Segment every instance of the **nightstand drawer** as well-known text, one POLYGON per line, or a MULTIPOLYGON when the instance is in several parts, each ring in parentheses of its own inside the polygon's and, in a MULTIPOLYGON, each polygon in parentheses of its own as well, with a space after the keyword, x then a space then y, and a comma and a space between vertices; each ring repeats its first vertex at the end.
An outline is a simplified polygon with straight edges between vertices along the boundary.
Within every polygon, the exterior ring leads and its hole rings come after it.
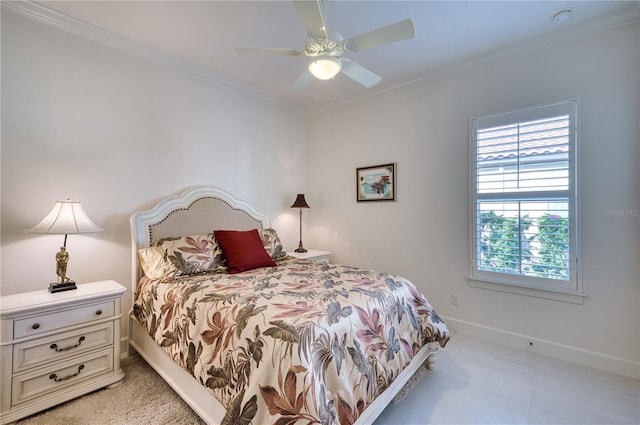
POLYGON ((79 329, 45 338, 23 342, 14 346, 13 361, 13 367, 16 372, 32 367, 44 362, 49 362, 75 355, 102 346, 113 344, 113 322, 107 322, 85 328, 79 329))
POLYGON ((39 369, 35 371, 15 376, 12 381, 12 406, 22 403, 39 396, 70 386, 78 384, 100 374, 109 372, 113 370, 113 346, 81 356, 66 362, 39 369))
POLYGON ((113 316, 115 309, 115 305, 113 300, 108 301, 67 310, 50 313, 17 320, 14 323, 14 338, 19 338, 31 335, 36 335, 41 333, 58 329, 73 325, 89 322, 113 316))

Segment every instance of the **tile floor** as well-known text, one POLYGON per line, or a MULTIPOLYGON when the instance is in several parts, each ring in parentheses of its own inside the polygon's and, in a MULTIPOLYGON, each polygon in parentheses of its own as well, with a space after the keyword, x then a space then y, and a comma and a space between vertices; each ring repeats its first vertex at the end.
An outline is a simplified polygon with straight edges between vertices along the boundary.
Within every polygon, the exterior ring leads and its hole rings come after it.
POLYGON ((635 380, 523 351, 456 334, 440 354, 434 370, 427 371, 404 400, 388 407, 376 421, 374 425, 450 424, 640 424, 640 382, 635 380))

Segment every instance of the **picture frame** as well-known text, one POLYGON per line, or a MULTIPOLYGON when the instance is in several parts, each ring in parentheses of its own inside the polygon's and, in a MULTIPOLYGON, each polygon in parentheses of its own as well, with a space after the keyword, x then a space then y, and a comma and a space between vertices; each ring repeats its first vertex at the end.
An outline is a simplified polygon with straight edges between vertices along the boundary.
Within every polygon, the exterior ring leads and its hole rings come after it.
POLYGON ((390 163, 375 166, 361 167, 356 169, 356 186, 357 202, 380 201, 396 201, 396 163, 390 163))

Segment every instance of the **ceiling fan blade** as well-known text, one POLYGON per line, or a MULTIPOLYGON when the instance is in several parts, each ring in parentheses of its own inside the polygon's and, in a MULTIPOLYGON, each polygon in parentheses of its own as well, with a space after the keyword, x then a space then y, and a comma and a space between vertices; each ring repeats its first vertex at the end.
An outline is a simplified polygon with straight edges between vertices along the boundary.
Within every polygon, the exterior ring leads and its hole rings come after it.
POLYGON ((327 35, 324 22, 318 1, 303 1, 293 1, 295 7, 302 21, 308 36, 314 39, 324 39, 328 38, 327 35))
POLYGON ((310 84, 313 80, 314 78, 310 72, 306 69, 305 69, 302 74, 301 74, 293 85, 292 90, 297 92, 304 91, 310 84))
POLYGON ((362 34, 348 39, 345 47, 351 52, 355 52, 375 47, 408 39, 415 37, 415 28, 412 19, 406 19, 362 34))
POLYGON ((299 50, 291 49, 267 48, 251 47, 236 47, 235 51, 240 54, 265 55, 274 55, 295 56, 300 56, 303 52, 299 50))
POLYGON ((381 81, 381 77, 369 70, 354 62, 350 60, 343 60, 341 72, 365 87, 370 88, 374 86, 381 81))

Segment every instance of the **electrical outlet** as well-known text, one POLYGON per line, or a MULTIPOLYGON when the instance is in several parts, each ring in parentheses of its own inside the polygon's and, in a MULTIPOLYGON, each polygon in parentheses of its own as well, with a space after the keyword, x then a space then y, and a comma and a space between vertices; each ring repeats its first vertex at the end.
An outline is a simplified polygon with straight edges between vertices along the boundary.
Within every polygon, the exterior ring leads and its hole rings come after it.
POLYGON ((456 306, 460 305, 459 302, 460 302, 459 295, 456 293, 451 293, 451 304, 456 306))

